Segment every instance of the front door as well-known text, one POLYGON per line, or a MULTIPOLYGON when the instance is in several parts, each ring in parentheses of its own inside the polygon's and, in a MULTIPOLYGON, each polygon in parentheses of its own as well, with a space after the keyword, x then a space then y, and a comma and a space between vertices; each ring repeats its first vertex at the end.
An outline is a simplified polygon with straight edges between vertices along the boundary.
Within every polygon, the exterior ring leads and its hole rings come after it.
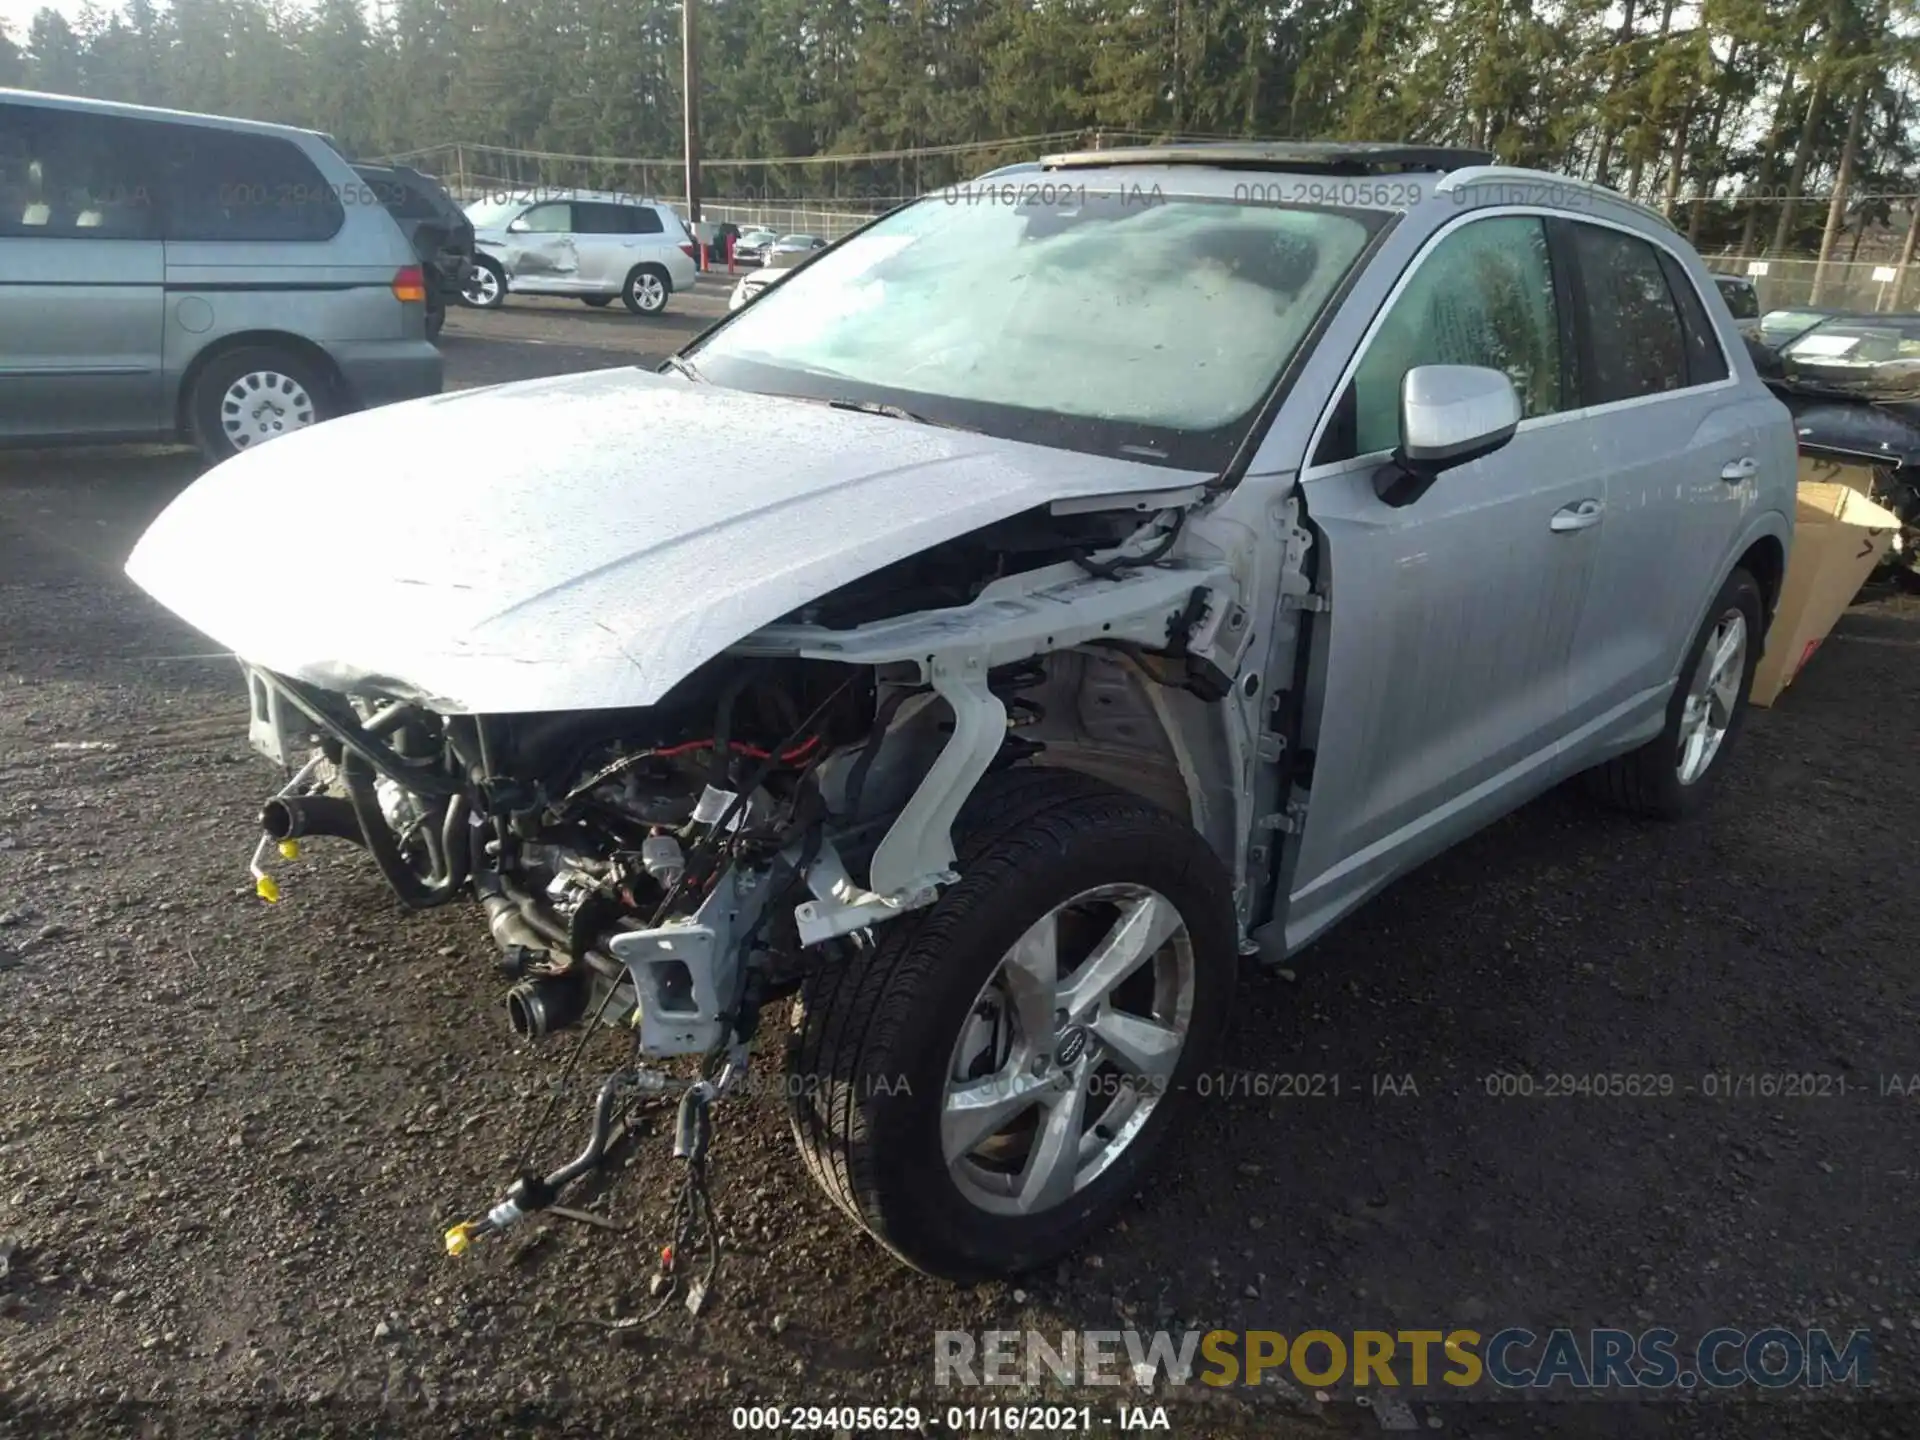
POLYGON ((568 202, 549 202, 535 205, 509 224, 504 252, 512 290, 530 293, 548 292, 571 293, 581 288, 579 246, 573 219, 574 206, 568 202))
POLYGON ((0 438, 16 441, 78 435, 106 437, 152 435, 169 425, 162 366, 164 254, 154 184, 146 169, 148 123, 42 106, 0 103, 0 438))
POLYGON ((1305 942, 1385 882, 1550 782, 1564 726, 1570 658, 1594 562, 1604 503, 1604 463, 1590 425, 1573 409, 1560 299, 1542 218, 1500 213, 1459 222, 1427 246, 1369 334, 1302 479, 1306 508, 1325 548, 1320 570, 1333 605, 1314 622, 1324 640, 1324 707, 1304 741, 1313 751, 1309 805, 1290 874, 1288 946, 1305 942), (1420 499, 1397 509, 1377 497, 1372 478, 1398 440, 1400 381, 1413 366, 1444 363, 1484 365, 1507 373, 1520 395, 1524 418, 1515 436, 1500 451, 1444 472, 1420 499))

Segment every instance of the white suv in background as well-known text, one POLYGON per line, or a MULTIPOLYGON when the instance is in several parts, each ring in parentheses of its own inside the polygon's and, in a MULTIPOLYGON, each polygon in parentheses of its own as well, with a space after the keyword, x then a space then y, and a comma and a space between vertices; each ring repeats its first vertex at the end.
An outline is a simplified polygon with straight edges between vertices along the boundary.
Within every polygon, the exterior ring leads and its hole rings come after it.
POLYGON ((635 314, 652 315, 663 312, 673 291, 693 286, 698 273, 696 244, 679 216, 664 203, 617 193, 576 190, 529 190, 492 193, 466 206, 475 231, 476 253, 463 298, 479 308, 499 308, 508 292, 577 296, 590 306, 604 306, 617 296, 635 314))

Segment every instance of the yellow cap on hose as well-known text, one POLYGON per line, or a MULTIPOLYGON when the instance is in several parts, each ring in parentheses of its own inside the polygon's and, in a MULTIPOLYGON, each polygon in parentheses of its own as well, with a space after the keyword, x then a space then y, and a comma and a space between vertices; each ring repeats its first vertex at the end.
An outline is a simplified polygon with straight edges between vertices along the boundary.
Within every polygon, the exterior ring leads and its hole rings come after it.
POLYGON ((268 903, 276 903, 279 898, 279 889, 276 882, 270 875, 262 874, 256 879, 256 894, 264 901, 268 903))
POLYGON ((300 847, 298 841, 293 839, 286 839, 278 842, 277 848, 280 855, 287 860, 297 860, 300 855, 300 847))
POLYGON ((451 1227, 445 1232, 444 1239, 446 1249, 449 1256, 457 1258, 466 1252, 478 1228, 477 1222, 460 1222, 451 1227))

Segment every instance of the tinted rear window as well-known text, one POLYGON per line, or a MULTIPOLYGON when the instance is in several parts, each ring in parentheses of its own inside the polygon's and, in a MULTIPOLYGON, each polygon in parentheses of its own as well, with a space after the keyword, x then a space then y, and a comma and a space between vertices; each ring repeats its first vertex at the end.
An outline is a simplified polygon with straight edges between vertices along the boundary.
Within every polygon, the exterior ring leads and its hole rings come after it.
POLYGON ((1658 256, 1679 310, 1687 352, 1688 380, 1690 384, 1699 385, 1726 379, 1729 374, 1726 358, 1700 296, 1682 264, 1669 253, 1661 251, 1658 256))
POLYGON ((192 125, 164 126, 164 163, 169 176, 168 239, 210 241, 318 241, 333 237, 345 220, 338 192, 293 142, 276 136, 248 134, 192 125))
POLYGON ((1757 292, 1750 282, 1738 279, 1716 279, 1716 284, 1732 315, 1737 319, 1747 319, 1758 318, 1760 314, 1757 292))
POLYGON ((1585 318, 1592 352, 1585 372, 1589 403, 1605 403, 1680 389, 1688 383, 1686 345, 1676 304, 1653 246, 1635 235, 1577 222, 1571 226, 1577 269, 1585 295, 1585 318))
POLYGON ((423 180, 404 176, 396 172, 375 167, 355 166, 356 171, 371 190, 375 199, 397 218, 408 220, 424 220, 441 218, 441 211, 423 180))

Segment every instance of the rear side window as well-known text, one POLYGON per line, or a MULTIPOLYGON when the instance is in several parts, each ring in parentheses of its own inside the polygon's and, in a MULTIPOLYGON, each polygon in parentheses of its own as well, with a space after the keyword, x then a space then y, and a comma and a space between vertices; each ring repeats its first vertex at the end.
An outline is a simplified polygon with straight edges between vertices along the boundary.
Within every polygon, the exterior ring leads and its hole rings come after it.
POLYGON ((440 218, 440 212, 431 195, 414 182, 396 172, 369 167, 355 167, 357 172, 380 204, 399 220, 424 220, 440 218))
POLYGON ((658 213, 650 207, 642 206, 623 206, 626 222, 626 233, 643 234, 664 234, 664 227, 658 213))
POLYGON ((627 207, 601 202, 574 202, 573 207, 573 229, 576 233, 605 235, 627 233, 627 207))
POLYGON ((1726 358, 1700 296, 1684 267, 1673 255, 1663 250, 1658 252, 1658 259, 1678 308, 1686 350, 1687 378, 1690 385, 1708 384, 1728 378, 1729 373, 1726 358))
POLYGON ((150 141, 164 127, 120 117, 31 106, 0 105, 0 236, 135 240, 160 238, 158 196, 150 141))
POLYGON ((333 237, 345 221, 338 191, 295 144, 281 137, 228 131, 196 125, 165 126, 165 158, 169 175, 167 239, 185 241, 320 241, 333 237))
POLYGON ((1564 371, 1553 281, 1545 229, 1532 217, 1498 217, 1468 223, 1445 237, 1421 261, 1374 334, 1315 457, 1315 463, 1331 463, 1392 448, 1398 444, 1401 383, 1409 369, 1428 364, 1480 365, 1502 371, 1513 381, 1527 417, 1563 410, 1564 371))
POLYGON ((1626 232, 1575 222, 1570 228, 1577 275, 1584 294, 1584 314, 1591 353, 1585 370, 1589 403, 1602 404, 1680 389, 1688 383, 1686 342, 1676 302, 1653 245, 1626 232))

